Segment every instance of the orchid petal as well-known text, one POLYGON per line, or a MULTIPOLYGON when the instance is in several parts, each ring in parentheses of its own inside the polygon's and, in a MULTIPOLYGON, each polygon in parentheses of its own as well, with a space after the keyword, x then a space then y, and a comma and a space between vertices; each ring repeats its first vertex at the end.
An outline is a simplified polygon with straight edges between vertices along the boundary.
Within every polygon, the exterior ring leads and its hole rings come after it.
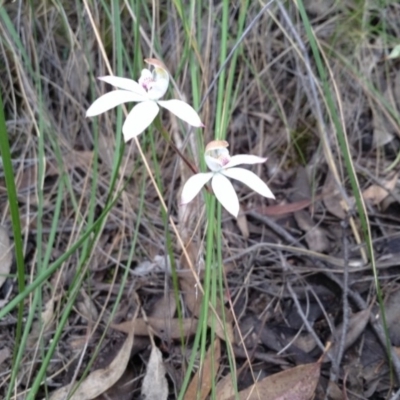
POLYGON ((239 212, 239 201, 236 193, 230 181, 226 177, 218 173, 214 175, 211 183, 215 195, 218 200, 225 209, 234 216, 237 217, 239 212))
POLYGON ((265 197, 274 199, 275 197, 271 191, 268 187, 257 175, 250 171, 242 168, 231 168, 226 170, 221 170, 221 174, 233 179, 237 180, 243 183, 261 195, 265 197))
POLYGON ((126 142, 142 133, 152 122, 155 118, 159 111, 159 107, 158 107, 156 102, 152 101, 146 101, 137 104, 129 113, 123 125, 122 129, 124 136, 125 142, 126 142))
POLYGON ((245 164, 254 164, 266 162, 267 158, 260 157, 253 155, 241 154, 243 155, 235 155, 231 157, 229 162, 224 166, 224 169, 234 167, 238 165, 245 164))
POLYGON ((169 83, 169 79, 158 79, 158 80, 152 83, 147 94, 149 98, 153 100, 157 100, 163 97, 167 91, 169 83))
POLYGON ((131 92, 123 90, 116 90, 105 94, 96 99, 86 112, 86 117, 92 117, 103 113, 115 107, 124 103, 133 101, 137 101, 137 95, 131 92))
POLYGON ((216 172, 221 170, 223 166, 222 162, 220 159, 210 156, 207 155, 207 153, 204 157, 205 161, 207 165, 210 170, 216 172))
POLYGON ((186 204, 193 200, 200 191, 205 184, 212 178, 213 174, 211 173, 198 173, 198 174, 191 176, 186 182, 183 188, 181 196, 181 204, 186 204))
POLYGON ((133 101, 143 101, 147 99, 147 95, 146 91, 140 84, 135 81, 131 79, 121 77, 113 76, 105 76, 97 78, 117 88, 129 91, 137 94, 141 98, 133 101))
POLYGON ((202 127, 204 126, 201 121, 199 116, 195 110, 188 104, 180 100, 173 99, 173 100, 162 101, 158 101, 159 105, 167 109, 178 117, 182 120, 195 127, 202 127))

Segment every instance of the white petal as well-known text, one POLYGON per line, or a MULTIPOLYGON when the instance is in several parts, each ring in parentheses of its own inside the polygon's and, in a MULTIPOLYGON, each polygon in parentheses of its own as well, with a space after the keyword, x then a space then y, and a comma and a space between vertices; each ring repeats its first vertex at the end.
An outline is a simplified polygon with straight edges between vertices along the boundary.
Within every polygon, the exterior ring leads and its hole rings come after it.
POLYGON ((130 111, 123 125, 122 129, 124 136, 125 142, 129 141, 129 140, 143 132, 153 121, 158 113, 159 109, 156 102, 152 101, 146 101, 138 104, 130 111))
POLYGON ((173 100, 162 101, 158 101, 159 105, 167 109, 174 114, 179 118, 191 125, 197 127, 204 127, 197 112, 188 104, 180 100, 173 99, 173 100))
POLYGON ((266 162, 267 158, 264 158, 253 155, 249 155, 243 154, 241 155, 236 155, 231 157, 229 163, 224 166, 225 169, 230 168, 238 165, 245 164, 254 164, 266 162))
POLYGON ((237 217, 239 212, 239 201, 236 193, 230 181, 224 176, 218 173, 213 176, 212 182, 212 186, 214 193, 218 200, 225 209, 234 216, 237 217))
POLYGON ((242 168, 231 168, 226 170, 222 170, 221 173, 226 176, 237 180, 243 183, 261 195, 265 197, 274 199, 275 197, 271 191, 268 187, 257 175, 250 171, 242 168))
POLYGON ((186 204, 193 200, 200 191, 205 184, 212 178, 213 174, 211 173, 199 173, 192 176, 188 179, 183 188, 181 196, 181 204, 186 204))
POLYGON ((145 89, 141 85, 135 81, 131 79, 114 76, 105 76, 103 77, 99 77, 98 79, 103 81, 116 87, 120 89, 126 90, 136 94, 141 98, 134 101, 144 101, 147 97, 147 93, 145 89))
POLYGON ((221 170, 223 166, 223 165, 220 159, 210 156, 209 157, 206 153, 204 157, 204 158, 207 165, 210 170, 216 172, 221 170))
POLYGON ((123 90, 117 90, 110 92, 103 95, 94 101, 94 102, 89 108, 86 113, 86 116, 89 117, 95 116, 105 112, 119 105, 124 103, 133 101, 137 101, 137 95, 131 92, 123 90))
POLYGON ((157 81, 152 83, 148 92, 148 97, 153 100, 157 100, 163 97, 166 92, 168 88, 169 82, 168 80, 161 80, 161 79, 157 81))

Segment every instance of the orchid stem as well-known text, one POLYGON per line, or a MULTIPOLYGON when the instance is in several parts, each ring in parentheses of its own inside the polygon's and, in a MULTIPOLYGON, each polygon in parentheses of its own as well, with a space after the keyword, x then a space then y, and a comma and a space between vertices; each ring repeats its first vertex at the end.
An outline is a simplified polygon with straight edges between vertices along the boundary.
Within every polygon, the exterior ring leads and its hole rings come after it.
POLYGON ((170 144, 173 149, 181 158, 194 174, 198 174, 198 169, 188 160, 176 146, 171 139, 166 129, 163 127, 160 116, 158 115, 155 120, 154 122, 156 127, 161 133, 165 140, 170 144))

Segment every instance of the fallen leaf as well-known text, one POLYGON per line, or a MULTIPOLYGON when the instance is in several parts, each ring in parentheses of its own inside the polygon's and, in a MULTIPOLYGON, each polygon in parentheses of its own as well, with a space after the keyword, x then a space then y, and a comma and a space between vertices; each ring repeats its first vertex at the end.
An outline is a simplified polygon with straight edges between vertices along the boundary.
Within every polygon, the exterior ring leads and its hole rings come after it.
MULTIPOLYGON (((316 363, 300 365, 294 368, 283 371, 265 378, 248 388, 239 393, 239 399, 244 400, 262 400, 266 399, 271 400, 308 400, 312 398, 319 380, 321 363, 316 363)), ((232 395, 228 400, 236 400, 235 395, 232 395)))
MULTIPOLYGON (((370 307, 366 309, 356 313, 352 315, 349 319, 346 335, 344 343, 344 350, 348 349, 358 338, 363 332, 369 320, 371 309, 370 307)), ((330 340, 332 344, 328 351, 323 358, 323 362, 331 361, 328 355, 334 357, 340 342, 340 337, 342 330, 342 323, 335 328, 335 334, 331 336, 330 340)))
MULTIPOLYGON (((147 322, 142 318, 136 319, 133 324, 135 335, 140 336, 149 336, 149 329, 151 329, 153 334, 167 341, 174 339, 178 339, 182 336, 187 337, 196 333, 198 321, 195 319, 189 318, 180 320, 177 318, 172 319, 166 318, 157 318, 147 317, 147 322)), ((121 332, 129 333, 132 328, 132 321, 128 321, 118 324, 111 324, 112 328, 121 332)))
POLYGON ((0 224, 0 287, 3 285, 9 274, 12 263, 12 248, 8 234, 5 228, 0 224))
POLYGON ((329 172, 325 180, 322 190, 323 201, 325 205, 329 212, 335 216, 340 219, 344 219, 346 217, 346 213, 342 205, 342 197, 337 187, 333 174, 329 172))
POLYGON ((329 251, 330 247, 330 242, 324 229, 320 226, 316 225, 311 216, 307 211, 302 210, 294 213, 294 217, 299 228, 304 232, 306 241, 309 249, 315 252, 321 253, 329 251))
POLYGON ((105 368, 96 370, 89 374, 86 378, 78 387, 76 391, 73 391, 74 386, 70 384, 59 389, 52 393, 50 400, 65 400, 69 394, 73 392, 72 396, 68 397, 71 400, 92 400, 106 391, 114 385, 118 381, 125 371, 129 361, 134 338, 133 329, 131 329, 123 345, 111 363, 105 368))
POLYGON ((98 312, 95 304, 91 298, 86 292, 83 288, 80 292, 81 297, 77 303, 77 308, 79 312, 85 321, 93 322, 97 320, 98 318, 98 312))
POLYGON ((133 395, 136 391, 136 375, 135 371, 133 367, 129 368, 129 365, 119 380, 110 388, 105 392, 99 396, 94 399, 96 400, 132 400, 133 395))
POLYGON ((190 400, 194 399, 199 400, 205 400, 207 397, 212 387, 215 382, 215 380, 219 366, 219 361, 221 354, 221 350, 220 339, 217 338, 214 342, 213 346, 210 346, 209 350, 208 350, 202 366, 198 370, 194 376, 185 394, 184 400, 190 400))
POLYGON ((398 178, 398 173, 395 173, 392 177, 387 180, 384 180, 381 185, 374 184, 370 186, 362 193, 364 200, 371 200, 372 204, 376 205, 380 203, 389 195, 389 191, 393 191, 396 185, 398 178))
POLYGON ((153 346, 148 364, 146 370, 146 374, 143 381, 141 393, 144 400, 166 400, 168 396, 168 383, 165 377, 165 368, 163 362, 162 355, 159 349, 155 346, 153 346))
POLYGON ((219 400, 226 400, 232 397, 235 393, 233 387, 233 380, 232 375, 233 374, 229 373, 225 376, 217 383, 215 391, 216 393, 216 398, 219 400))
POLYGON ((241 212, 238 216, 236 220, 237 225, 241 233, 243 238, 248 239, 249 237, 249 231, 247 218, 246 214, 241 212))
MULTIPOLYGON (((312 203, 311 199, 306 199, 298 201, 283 204, 275 205, 259 207, 254 209, 259 214, 268 216, 273 217, 278 217, 285 216, 297 211, 302 210, 310 206, 312 203)), ((315 200, 319 200, 320 196, 315 198, 315 200)))
POLYGON ((168 319, 172 319, 175 314, 176 310, 176 299, 175 295, 173 291, 170 291, 166 293, 153 304, 151 310, 148 314, 151 318, 168 319))
POLYGON ((11 352, 9 348, 7 347, 2 348, 4 349, 0 349, 0 365, 6 360, 10 358, 11 356, 11 352))

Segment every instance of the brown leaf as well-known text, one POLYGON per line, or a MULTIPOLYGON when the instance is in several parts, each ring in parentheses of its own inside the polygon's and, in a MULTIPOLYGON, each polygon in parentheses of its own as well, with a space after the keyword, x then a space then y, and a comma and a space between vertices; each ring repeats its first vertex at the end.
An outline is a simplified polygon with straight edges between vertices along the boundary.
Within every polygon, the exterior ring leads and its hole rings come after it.
POLYGON ((146 374, 143 381, 141 393, 144 400, 166 400, 168 396, 168 383, 165 377, 165 373, 166 373, 163 361, 161 352, 157 347, 153 345, 149 361, 146 370, 146 374))
POLYGON ((299 211, 294 213, 294 217, 300 229, 302 229, 305 233, 305 239, 310 250, 320 253, 327 252, 330 248, 330 242, 324 229, 320 226, 316 225, 309 213, 306 211, 299 211))
POLYGON ((151 311, 148 314, 150 317, 163 319, 167 318, 172 319, 176 311, 176 300, 175 295, 173 291, 169 291, 169 292, 165 294, 153 304, 151 311))
MULTIPOLYGON (((350 317, 346 334, 344 345, 345 350, 349 348, 358 338, 363 332, 369 320, 371 309, 370 307, 366 309, 361 311, 354 314, 350 317)), ((324 357, 323 362, 326 362, 330 360, 328 354, 332 355, 333 358, 336 353, 337 349, 339 345, 340 337, 342 330, 342 323, 335 329, 336 333, 335 334, 336 338, 331 336, 330 341, 333 343, 324 357)))
POLYGON ((259 214, 268 216, 272 217, 277 216, 275 217, 285 216, 297 211, 302 210, 310 206, 312 203, 311 199, 306 199, 297 201, 286 204, 274 205, 262 207, 259 207, 255 209, 259 214))
MULTIPOLYGON (((132 328, 123 345, 111 363, 106 368, 98 369, 89 374, 69 399, 72 400, 91 400, 95 398, 106 391, 118 381, 126 369, 130 356, 133 343, 133 330, 132 328)), ((53 392, 50 398, 52 400, 64 400, 74 388, 70 384, 53 392)))
POLYGON ((342 197, 337 187, 333 174, 329 172, 326 178, 322 191, 323 201, 325 205, 329 212, 335 216, 340 219, 344 219, 346 217, 346 213, 342 206, 341 199, 342 201, 342 197))
POLYGON ((177 318, 171 319, 147 317, 148 324, 144 319, 140 318, 136 319, 133 323, 129 321, 118 324, 111 324, 112 328, 121 332, 128 333, 134 328, 135 335, 140 336, 149 336, 149 329, 152 329, 153 334, 167 341, 173 339, 179 339, 182 335, 185 337, 195 334, 198 322, 196 319, 189 318, 181 320, 177 318))
MULTIPOLYGON (((239 393, 239 399, 244 400, 258 400, 262 399, 275 400, 308 400, 312 398, 319 380, 321 363, 316 363, 300 365, 294 368, 283 371, 265 378, 248 388, 239 393)), ((233 394, 228 400, 236 400, 233 394)))
POLYGON ((247 239, 249 236, 249 231, 247 217, 245 213, 240 213, 236 220, 237 225, 241 233, 243 238, 247 239))
POLYGON ((213 346, 208 350, 203 364, 196 373, 192 379, 191 383, 190 383, 185 395, 184 400, 192 400, 190 399, 204 400, 206 399, 215 381, 215 377, 216 377, 219 366, 219 362, 221 354, 221 348, 220 339, 217 338, 214 342, 213 346))
POLYGON ((398 178, 398 173, 395 173, 390 179, 383 181, 381 185, 374 184, 370 186, 362 193, 364 200, 371 200, 372 204, 376 205, 380 203, 389 195, 389 191, 391 191, 395 188, 398 178))

